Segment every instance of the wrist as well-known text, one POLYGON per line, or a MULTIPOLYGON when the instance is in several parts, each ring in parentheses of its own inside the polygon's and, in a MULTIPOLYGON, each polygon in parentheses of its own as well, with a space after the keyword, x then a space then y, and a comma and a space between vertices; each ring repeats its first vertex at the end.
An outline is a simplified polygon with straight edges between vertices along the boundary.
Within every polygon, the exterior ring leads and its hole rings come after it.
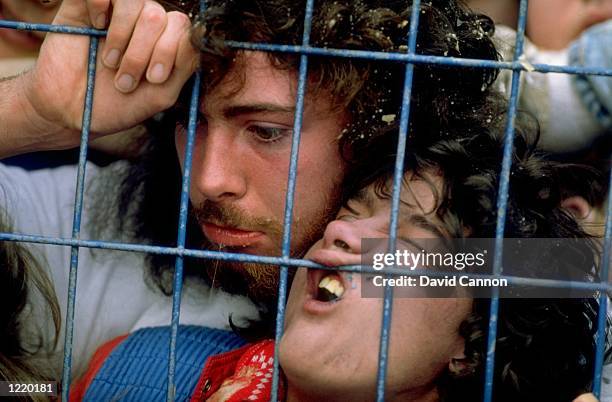
POLYGON ((21 114, 21 120, 23 125, 21 131, 22 140, 28 148, 28 152, 55 150, 71 148, 79 144, 74 143, 74 136, 69 134, 72 130, 68 129, 62 122, 52 120, 41 114, 40 107, 34 106, 42 102, 35 102, 37 93, 32 79, 33 71, 30 71, 16 78, 20 96, 18 104, 16 106, 21 114))
POLYGON ((0 103, 0 152, 0 158, 26 153, 47 150, 69 148, 75 144, 62 143, 62 139, 71 137, 60 134, 69 130, 44 118, 33 105, 31 89, 29 85, 31 71, 23 74, 1 82, 0 87, 3 93, 8 94, 0 103))

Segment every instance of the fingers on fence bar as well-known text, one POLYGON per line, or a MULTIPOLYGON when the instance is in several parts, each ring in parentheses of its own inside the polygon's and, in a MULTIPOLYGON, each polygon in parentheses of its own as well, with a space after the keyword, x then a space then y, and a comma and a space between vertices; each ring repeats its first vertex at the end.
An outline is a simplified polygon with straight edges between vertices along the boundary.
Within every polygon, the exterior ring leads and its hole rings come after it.
POLYGON ((103 62, 109 68, 118 68, 115 78, 115 86, 119 91, 127 93, 132 91, 136 87, 148 65, 157 41, 166 27, 167 17, 165 10, 155 2, 131 1, 121 1, 116 4, 110 24, 103 54, 103 62))
POLYGON ((109 0, 87 0, 87 6, 90 19, 93 26, 98 29, 104 29, 108 21, 110 13, 109 12, 111 1, 109 0))
POLYGON ((167 24, 165 29, 158 40, 152 53, 146 76, 147 81, 157 84, 162 83, 168 78, 175 64, 175 60, 178 61, 177 55, 181 44, 186 44, 188 39, 186 34, 190 25, 188 17, 184 14, 176 12, 170 12, 168 16, 167 24))
MULTIPOLYGON (((111 17, 102 57, 104 64, 109 68, 118 68, 122 63, 122 59, 128 48, 132 34, 136 32, 137 24, 150 22, 149 26, 150 34, 163 28, 164 22, 163 10, 155 9, 149 5, 145 8, 145 0, 118 0, 113 3, 112 17, 111 17), (139 20, 142 13, 143 19, 139 20), (158 27, 162 24, 162 28, 158 27)), ((135 43, 131 42, 132 52, 135 43)), ((157 35, 150 40, 156 40, 157 35)), ((142 60, 143 63, 149 60, 142 60)))
POLYGON ((87 6, 92 25, 103 29, 109 21, 108 33, 100 56, 105 67, 116 70, 114 78, 114 87, 122 93, 130 93, 136 90, 144 74, 148 82, 158 84, 166 82, 171 75, 173 68, 186 66, 192 74, 195 64, 192 58, 180 58, 190 46, 188 35, 190 20, 185 14, 177 12, 166 12, 162 6, 151 0, 116 0, 112 2, 112 18, 107 17, 111 14, 111 1, 89 0, 87 6))
MULTIPOLYGON (((109 69, 103 65, 102 60, 113 46, 112 40, 103 40, 96 75, 96 93, 91 129, 94 137, 115 133, 133 126, 174 104, 182 87, 196 69, 198 54, 193 48, 189 39, 190 21, 186 15, 176 12, 167 13, 161 6, 145 2, 135 25, 123 31, 126 37, 121 39, 127 48, 120 48, 119 70, 109 69), (115 88, 126 81, 128 91, 115 88), (140 80, 145 73, 150 80, 140 80)), ((32 135, 40 133, 34 150, 67 148, 78 145, 78 132, 82 125, 82 103, 74 94, 84 94, 87 56, 88 38, 54 33, 46 37, 35 68, 18 81, 23 82, 24 104, 31 111, 27 132, 32 135)), ((89 16, 85 1, 66 0, 62 5, 54 23, 89 26, 89 16)), ((123 16, 116 0, 111 26, 120 26, 123 16)))

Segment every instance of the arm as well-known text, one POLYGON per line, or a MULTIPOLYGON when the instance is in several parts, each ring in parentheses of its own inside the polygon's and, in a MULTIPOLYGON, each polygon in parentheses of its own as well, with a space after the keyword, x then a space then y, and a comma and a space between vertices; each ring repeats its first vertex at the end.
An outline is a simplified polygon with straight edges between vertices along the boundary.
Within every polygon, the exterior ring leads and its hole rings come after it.
MULTIPOLYGON (((185 14, 165 11, 160 5, 150 0, 64 0, 53 24, 89 26, 90 12, 96 22, 102 14, 109 21, 107 38, 100 41, 97 64, 92 121, 92 139, 132 127, 149 117, 171 106, 176 100, 183 85, 195 70, 197 53, 189 43, 189 19, 185 14)), ((3 95, 0 101, 0 157, 33 151, 74 147, 78 145, 85 94, 89 38, 84 36, 49 33, 43 45, 35 68, 20 76, 0 82, 0 91, 3 95)))
POLYGON ((43 133, 48 133, 52 135, 57 128, 47 124, 32 108, 25 95, 23 82, 24 76, 18 76, 12 78, 0 80, 0 91, 3 95, 0 99, 0 158, 22 153, 42 149, 43 133))
MULTIPOLYGON (((572 44, 569 51, 569 58, 572 65, 604 68, 608 69, 612 68, 612 51, 610 44, 612 37, 612 19, 592 27, 584 32, 579 39, 572 44)), ((572 76, 572 83, 582 102, 601 127, 601 132, 612 130, 612 76, 580 75, 572 76)))

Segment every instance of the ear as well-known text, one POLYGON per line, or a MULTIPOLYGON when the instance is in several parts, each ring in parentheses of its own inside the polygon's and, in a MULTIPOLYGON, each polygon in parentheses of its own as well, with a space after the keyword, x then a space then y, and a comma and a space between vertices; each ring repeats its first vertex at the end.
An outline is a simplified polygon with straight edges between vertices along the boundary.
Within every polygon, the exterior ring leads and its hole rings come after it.
POLYGON ((449 371, 453 377, 463 377, 472 374, 475 370, 476 364, 471 360, 464 356, 465 357, 459 358, 452 358, 449 363, 448 367, 449 371))
POLYGON ((561 202, 561 207, 566 210, 573 215, 576 220, 581 221, 585 221, 591 215, 592 209, 591 205, 581 196, 572 196, 565 199, 561 202))
POLYGON ((476 365, 474 361, 466 356, 465 351, 465 340, 463 338, 459 347, 459 344, 448 364, 448 369, 452 376, 457 377, 461 377, 472 374, 474 372, 476 365))

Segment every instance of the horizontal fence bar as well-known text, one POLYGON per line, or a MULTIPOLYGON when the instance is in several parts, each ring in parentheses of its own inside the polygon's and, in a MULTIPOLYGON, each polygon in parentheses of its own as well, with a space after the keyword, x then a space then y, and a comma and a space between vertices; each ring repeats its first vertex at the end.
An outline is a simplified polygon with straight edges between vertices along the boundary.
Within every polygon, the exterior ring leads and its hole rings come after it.
MULTIPOLYGON (((121 251, 169 255, 178 255, 186 257, 253 263, 260 263, 274 265, 279 265, 356 273, 381 275, 381 271, 372 268, 358 265, 352 266, 326 267, 309 260, 294 258, 288 258, 231 253, 214 251, 134 244, 96 241, 90 240, 77 240, 24 235, 18 235, 10 233, 0 233, 0 240, 64 246, 76 246, 84 248, 103 249, 121 251)), ((535 278, 528 278, 504 275, 465 273, 466 277, 478 279, 482 278, 507 279, 509 284, 520 285, 538 286, 550 288, 572 288, 612 293, 612 284, 605 282, 592 282, 570 281, 535 278)), ((424 274, 421 272, 395 268, 385 268, 384 274, 391 276, 404 276, 415 277, 424 274)), ((444 272, 436 271, 427 273, 427 276, 436 277, 452 274, 454 272, 444 272)))
MULTIPOLYGON (((417 64, 434 64, 455 67, 484 68, 510 70, 521 70, 526 72, 557 73, 576 75, 587 75, 612 76, 612 69, 593 66, 569 66, 542 64, 532 64, 525 61, 512 62, 450 57, 414 54, 410 55, 405 53, 325 48, 306 46, 225 41, 226 45, 239 49, 275 52, 334 57, 367 59, 383 61, 390 61, 405 62, 417 64)), ((73 34, 79 35, 106 36, 107 31, 90 28, 61 25, 35 24, 14 21, 0 20, 0 28, 73 34)))
MULTIPOLYGON (((558 73, 576 75, 612 76, 612 69, 600 67, 568 66, 541 64, 532 64, 515 56, 515 61, 497 61, 411 54, 399 52, 387 52, 310 47, 307 42, 304 46, 226 41, 227 46, 237 49, 270 52, 292 53, 297 55, 365 59, 370 60, 396 62, 419 65, 435 65, 459 68, 477 68, 510 70, 515 72, 515 80, 511 106, 516 107, 518 92, 518 72, 558 73)), ((7 233, 0 233, 0 240, 73 247, 75 251, 82 247, 86 248, 157 254, 172 255, 180 259, 186 257, 276 265, 283 268, 286 277, 286 267, 301 267, 366 274, 384 275, 381 271, 361 266, 325 267, 308 260, 289 257, 287 239, 282 257, 263 256, 183 248, 180 234, 178 247, 170 247, 92 240, 80 240, 78 230, 71 239, 65 238, 7 233)), ((501 274, 501 262, 494 263, 494 274, 461 273, 461 277, 505 279, 511 285, 553 288, 567 288, 598 291, 602 292, 598 323, 597 352, 594 377, 594 393, 599 397, 601 381, 601 369, 605 344, 606 294, 612 294, 612 285, 606 282, 587 282, 519 277, 501 274)), ((106 36, 107 31, 92 28, 61 25, 38 24, 16 21, 0 20, 0 27, 25 31, 36 31, 90 36, 96 38, 106 36)), ((63 397, 67 399, 71 365, 70 354, 73 319, 68 319, 66 345, 68 352, 65 356, 63 397)), ((405 276, 414 277, 424 275, 435 277, 458 274, 454 272, 435 272, 409 271, 402 269, 385 268, 384 276, 405 276)), ((490 352, 488 361, 485 401, 492 398, 492 381, 495 335, 493 331, 489 341, 490 352)), ((610 248, 609 240, 611 236, 610 212, 612 208, 608 205, 604 258, 604 279, 607 271, 610 248)), ((174 294, 173 319, 173 332, 178 326, 178 306, 180 302, 180 289, 174 294)), ((384 394, 384 380, 386 376, 383 368, 379 377, 379 400, 384 394)), ((526 1, 522 1, 519 25, 524 26, 526 15, 526 1)), ((76 288, 76 275, 71 280, 70 297, 74 299, 76 288)), ((169 368, 168 385, 172 385, 174 377, 174 367, 169 368)), ((517 35, 517 49, 521 48, 524 34, 517 35)), ((503 225, 506 220, 502 217, 498 225, 503 238, 503 225)), ((171 366, 175 363, 173 346, 170 353, 171 366)), ((76 210, 80 211, 82 200, 77 202, 76 210)), ((502 182, 510 176, 506 172, 502 177, 502 182)), ((80 216, 80 212, 75 218, 77 227, 80 216)), ((502 216, 506 210, 505 205, 500 212, 502 216)), ((514 131, 508 126, 507 135, 514 131)), ((72 270, 77 269, 75 259, 72 270)), ((507 189, 499 192, 507 195, 507 189)), ((184 229, 181 225, 181 232, 184 238, 184 229)), ((506 144, 506 153, 511 148, 506 144)), ((495 314, 492 308, 491 321, 495 314)), ((389 321, 384 327, 389 328, 390 316, 389 321)), ((290 211, 292 202, 287 204, 290 211)), ((281 289, 287 287, 285 282, 281 289)), ((173 400, 173 395, 167 399, 173 400)), ((85 166, 84 161, 79 164, 85 166)))
POLYGON ((417 64, 433 64, 454 67, 487 68, 493 68, 509 70, 535 71, 545 73, 560 73, 571 74, 612 76, 612 69, 608 68, 598 67, 565 66, 542 64, 532 64, 522 60, 514 62, 463 58, 457 58, 440 56, 359 50, 307 47, 291 45, 284 45, 230 41, 225 41, 228 46, 241 49, 271 52, 290 53, 334 57, 367 59, 385 61, 407 62, 417 64))
POLYGON ((97 37, 104 37, 108 34, 106 30, 100 30, 88 27, 80 27, 64 25, 56 25, 32 23, 18 21, 0 20, 0 28, 14 29, 24 31, 33 31, 48 32, 81 35, 85 35, 97 37))

